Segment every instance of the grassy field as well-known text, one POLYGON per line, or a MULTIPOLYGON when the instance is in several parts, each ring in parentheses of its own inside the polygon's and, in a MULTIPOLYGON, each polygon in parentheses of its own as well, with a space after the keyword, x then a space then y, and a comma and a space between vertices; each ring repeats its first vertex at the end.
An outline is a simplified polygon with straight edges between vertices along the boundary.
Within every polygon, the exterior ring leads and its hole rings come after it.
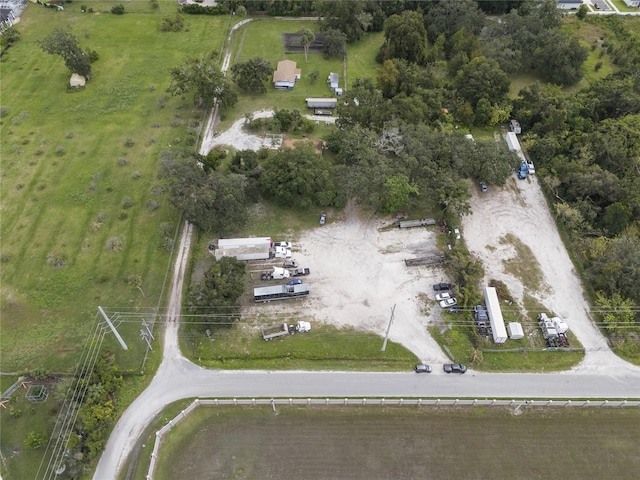
POLYGON ((213 343, 204 335, 192 335, 183 337, 182 351, 200 364, 208 368, 285 370, 290 369, 362 371, 390 371, 411 370, 418 360, 415 355, 399 344, 388 342, 385 352, 381 351, 383 339, 378 335, 314 323, 314 319, 302 314, 293 318, 264 318, 248 320, 243 319, 236 325, 230 328, 212 329, 213 343), (283 321, 293 323, 304 319, 312 322, 312 332, 286 336, 267 342, 261 338, 260 326, 276 324, 283 321))
MULTIPOLYGON (((160 451, 156 479, 161 480, 181 479, 187 471, 190 479, 227 478, 260 479, 267 478, 308 479, 473 478, 547 478, 553 469, 568 479, 600 478, 635 479, 639 460, 637 446, 640 441, 640 412, 633 410, 524 409, 515 414, 512 410, 493 408, 321 408, 277 408, 276 410, 257 408, 227 408, 198 409, 168 435, 160 451)), ((135 479, 144 479, 143 472, 138 470, 135 479)))
MULTIPOLYGON (((159 153, 171 144, 189 148, 195 141, 202 112, 192 111, 189 102, 166 96, 170 69, 188 53, 206 51, 211 43, 220 45, 227 21, 227 17, 188 17, 189 32, 163 33, 157 28, 163 15, 175 9, 173 2, 161 2, 158 13, 84 15, 73 9, 57 12, 30 4, 18 25, 23 39, 2 57, 2 106, 7 112, 0 127, 2 154, 2 248, 2 370, 18 372, 42 367, 52 371, 67 371, 74 363, 78 349, 94 324, 98 305, 134 311, 157 305, 169 257, 166 239, 172 239, 179 219, 157 180, 159 153), (95 48, 101 58, 93 65, 94 76, 84 89, 73 93, 66 90, 69 74, 60 58, 46 54, 35 44, 54 28, 71 24, 83 47, 95 48)), ((132 369, 140 366, 138 325, 123 334, 133 347, 121 362, 132 369)))

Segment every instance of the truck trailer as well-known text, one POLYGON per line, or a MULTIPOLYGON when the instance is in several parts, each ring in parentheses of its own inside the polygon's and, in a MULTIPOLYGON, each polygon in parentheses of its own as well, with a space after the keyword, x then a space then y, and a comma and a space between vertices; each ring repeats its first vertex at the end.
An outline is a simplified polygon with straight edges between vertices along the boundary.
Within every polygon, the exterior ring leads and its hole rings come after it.
POLYGON ((253 238, 241 238, 219 239, 217 243, 217 247, 209 248, 217 260, 227 257, 234 257, 239 260, 266 260, 271 258, 271 252, 272 242, 270 237, 255 237, 253 238))
POLYGON ((505 343, 507 339, 507 332, 496 291, 495 287, 485 287, 484 292, 484 297, 493 337, 494 343, 499 344, 505 343))
POLYGON ((311 331, 311 326, 310 322, 306 321, 298 321, 297 325, 284 323, 274 325, 262 328, 262 335, 264 340, 267 341, 271 340, 275 338, 289 334, 289 335, 293 335, 296 333, 305 333, 311 331))
POLYGON ((254 302, 268 302, 278 300, 292 299, 308 295, 309 293, 309 285, 305 283, 292 285, 277 285, 266 287, 258 287, 254 288, 254 302))

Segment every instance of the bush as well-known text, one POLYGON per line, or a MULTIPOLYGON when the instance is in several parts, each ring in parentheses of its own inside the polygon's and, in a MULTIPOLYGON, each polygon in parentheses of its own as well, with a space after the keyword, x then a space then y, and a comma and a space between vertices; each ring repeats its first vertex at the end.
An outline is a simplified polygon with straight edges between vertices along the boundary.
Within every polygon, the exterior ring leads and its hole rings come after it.
POLYGON ((111 9, 111 13, 117 15, 122 15, 125 13, 125 9, 124 5, 120 4, 116 5, 114 5, 111 9))
POLYGON ((47 438, 44 433, 39 433, 31 431, 28 435, 24 442, 24 447, 31 449, 36 449, 41 447, 45 445, 47 438))
POLYGON ((183 6, 181 10, 183 13, 195 15, 218 15, 227 14, 228 10, 225 6, 221 5, 215 6, 203 6, 195 3, 193 4, 187 4, 183 6))
POLYGON ((171 31, 175 32, 180 31, 184 29, 184 19, 179 13, 174 16, 167 16, 163 18, 160 24, 160 30, 166 32, 171 31))
POLYGON ((132 207, 134 203, 132 199, 129 197, 125 197, 122 202, 122 207, 123 209, 127 209, 132 207))
POLYGON ((120 237, 114 236, 115 237, 111 237, 107 240, 106 245, 107 249, 111 251, 120 251, 123 249, 124 245, 123 241, 120 237))

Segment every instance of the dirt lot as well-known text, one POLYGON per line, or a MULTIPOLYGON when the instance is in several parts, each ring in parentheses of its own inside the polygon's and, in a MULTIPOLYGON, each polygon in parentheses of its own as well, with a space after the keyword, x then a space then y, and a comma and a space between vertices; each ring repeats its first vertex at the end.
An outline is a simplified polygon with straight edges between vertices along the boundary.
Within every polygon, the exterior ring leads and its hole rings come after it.
MULTIPOLYGON (((448 359, 425 329, 430 323, 439 324, 439 307, 434 303, 424 303, 425 294, 432 299, 434 295, 431 284, 447 280, 440 269, 425 266, 405 267, 403 259, 437 253, 435 242, 435 227, 380 231, 392 220, 366 216, 353 207, 348 207, 340 218, 329 216, 328 223, 305 233, 294 241, 294 257, 300 265, 312 269, 310 278, 311 294, 302 308, 311 309, 318 320, 341 326, 347 325, 385 335, 392 308, 396 304, 394 320, 390 332, 390 339, 406 346, 425 362, 442 363, 448 359)), ((585 371, 635 368, 614 355, 590 318, 582 286, 559 235, 535 176, 519 181, 514 174, 504 188, 490 187, 489 192, 481 194, 478 188, 474 188, 471 200, 473 214, 462 218, 462 237, 471 252, 484 263, 487 283, 492 278, 504 281, 524 312, 527 307, 537 314, 536 306, 524 304, 525 294, 566 321, 571 331, 586 349, 585 359, 575 370, 585 371), (509 268, 509 261, 524 265, 524 272, 518 275, 509 268), (522 258, 523 248, 532 258, 522 258), (540 278, 526 278, 534 274, 540 278)), ((241 148, 253 148, 259 139, 244 135, 239 121, 229 130, 216 137, 215 144, 224 143, 241 148)), ((260 305, 266 311, 297 311, 300 303, 277 302, 272 305, 260 305)), ((268 116, 269 112, 256 112, 255 117, 268 116)))
POLYGON ((640 441, 640 417, 635 410, 526 410, 517 415, 506 409, 457 409, 447 408, 423 409, 416 408, 386 409, 352 407, 348 409, 279 409, 276 415, 269 409, 197 411, 169 436, 160 452, 157 478, 161 480, 189 478, 194 480, 215 478, 272 479, 386 479, 449 478, 466 479, 495 478, 497 471, 500 478, 548 478, 554 472, 567 479, 601 478, 634 479, 640 464, 637 446, 640 441))
POLYGON ((484 265, 487 281, 492 278, 504 281, 521 307, 536 310, 524 302, 525 295, 531 296, 550 311, 563 318, 586 350, 585 359, 575 370, 586 371, 635 368, 614 355, 609 348, 604 337, 594 325, 590 316, 590 307, 584 296, 584 290, 558 232, 536 177, 531 175, 525 180, 518 180, 514 173, 504 188, 490 187, 488 193, 481 193, 479 188, 474 188, 472 200, 473 214, 462 219, 462 235, 470 251, 477 255, 484 265), (530 268, 521 277, 508 272, 507 263, 520 255, 514 246, 514 241, 504 241, 509 234, 516 243, 525 245, 531 252, 532 258, 522 259, 530 268), (536 283, 530 281, 531 270, 538 270, 543 275, 537 288, 525 288, 526 284, 536 283))
POLYGON ((384 220, 363 216, 355 207, 351 206, 345 210, 343 218, 337 219, 329 215, 327 224, 307 232, 299 239, 294 240, 294 258, 300 266, 310 268, 312 273, 307 279, 311 289, 310 297, 300 301, 264 304, 254 307, 260 311, 294 312, 302 309, 312 313, 316 319, 338 326, 349 326, 374 332, 384 336, 391 316, 391 310, 395 304, 394 318, 390 331, 390 339, 404 345, 425 361, 433 363, 445 363, 446 357, 427 331, 427 322, 438 318, 439 307, 435 307, 431 313, 425 312, 424 291, 433 294, 432 283, 445 281, 441 270, 424 266, 406 267, 403 259, 430 255, 439 253, 435 245, 436 227, 379 231, 380 227, 392 223, 391 217, 384 220))

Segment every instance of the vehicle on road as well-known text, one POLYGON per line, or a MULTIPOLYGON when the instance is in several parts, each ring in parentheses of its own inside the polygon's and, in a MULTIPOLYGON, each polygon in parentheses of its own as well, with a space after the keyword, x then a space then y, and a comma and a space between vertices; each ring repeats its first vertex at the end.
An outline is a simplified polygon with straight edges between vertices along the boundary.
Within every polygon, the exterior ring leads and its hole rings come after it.
POLYGON ((451 298, 451 294, 447 292, 443 292, 445 293, 440 293, 435 296, 437 297, 435 297, 437 301, 440 301, 451 298))
POLYGON ((535 167, 533 161, 529 160, 527 162, 528 174, 530 175, 534 175, 535 173, 535 167))
POLYGON ((465 365, 461 364, 444 364, 443 367, 445 373, 456 373, 463 374, 467 371, 467 367, 465 365))
POLYGON ((456 305, 457 303, 457 299, 455 298, 447 298, 439 302, 441 308, 448 308, 456 305))
POLYGON ((450 283, 439 283, 433 285, 433 290, 437 291, 450 290, 452 289, 452 284, 450 283))
POLYGON ((323 212, 320 216, 319 223, 320 225, 324 225, 326 222, 326 214, 324 213, 323 212))
POLYGON ((430 365, 422 364, 414 366, 414 369, 416 373, 431 373, 432 369, 430 365))
POLYGON ((487 184, 484 182, 480 182, 480 184, 479 184, 481 192, 486 193, 488 190, 487 184))
POLYGON ((528 167, 526 163, 527 162, 523 162, 520 167, 518 173, 518 178, 521 179, 526 179, 527 177, 528 167))

